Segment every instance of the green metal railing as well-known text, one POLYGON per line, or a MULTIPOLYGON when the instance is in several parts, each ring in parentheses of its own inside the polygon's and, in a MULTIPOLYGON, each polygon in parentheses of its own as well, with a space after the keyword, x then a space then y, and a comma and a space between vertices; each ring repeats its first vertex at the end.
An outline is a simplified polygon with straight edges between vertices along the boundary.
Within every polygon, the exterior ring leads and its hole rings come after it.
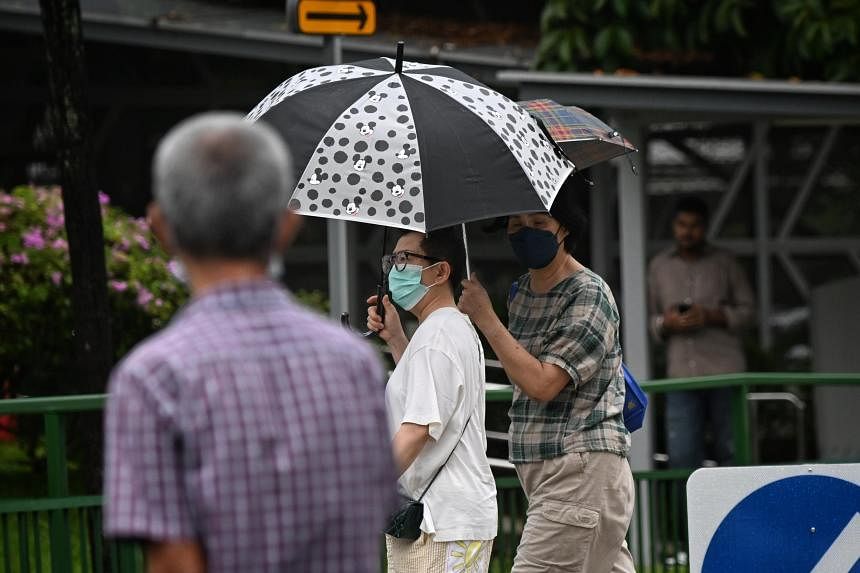
MULTIPOLYGON (((73 413, 99 411, 105 406, 104 394, 66 397, 0 400, 0 415, 41 415, 43 419, 47 467, 45 495, 34 499, 5 498, 0 481, 0 573, 44 572, 59 573, 98 572, 135 573, 143 571, 142 552, 138 544, 107 542, 101 536, 101 495, 73 496, 69 494, 69 474, 66 450, 66 416, 73 413)), ((628 541, 637 560, 639 571, 687 571, 676 562, 667 568, 664 557, 686 550, 686 507, 685 484, 692 470, 662 470, 634 472, 637 501, 628 541)), ((642 386, 650 394, 730 386, 735 390, 732 408, 736 460, 739 466, 750 463, 750 438, 746 395, 752 387, 783 385, 860 385, 860 374, 744 374, 643 382, 642 386)), ((516 476, 499 476, 496 480, 498 492, 499 532, 494 545, 492 572, 509 571, 525 520, 526 500, 516 476)), ((510 402, 513 392, 509 389, 487 390, 487 403, 510 402)))

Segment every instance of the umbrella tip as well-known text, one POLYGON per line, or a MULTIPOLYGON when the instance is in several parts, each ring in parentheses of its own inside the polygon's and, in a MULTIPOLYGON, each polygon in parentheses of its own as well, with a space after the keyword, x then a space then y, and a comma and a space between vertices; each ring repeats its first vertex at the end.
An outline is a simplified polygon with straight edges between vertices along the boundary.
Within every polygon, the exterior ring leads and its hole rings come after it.
POLYGON ((404 41, 397 41, 397 50, 395 68, 395 73, 399 74, 402 73, 403 64, 403 60, 404 46, 405 45, 404 41))

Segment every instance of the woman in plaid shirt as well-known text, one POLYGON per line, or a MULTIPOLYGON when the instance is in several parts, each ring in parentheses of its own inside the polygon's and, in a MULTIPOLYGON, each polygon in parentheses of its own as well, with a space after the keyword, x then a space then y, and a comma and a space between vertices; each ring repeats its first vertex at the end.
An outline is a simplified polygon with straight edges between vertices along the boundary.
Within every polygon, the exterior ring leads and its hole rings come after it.
POLYGON ((577 238, 583 233, 585 219, 572 203, 571 192, 561 192, 549 212, 513 215, 507 219, 507 233, 515 255, 528 270, 511 288, 507 329, 493 311, 488 294, 474 275, 464 282, 459 308, 471 317, 495 351, 514 387, 514 399, 510 411, 510 455, 529 501, 527 520, 512 572, 519 573, 555 571, 632 572, 635 568, 625 540, 633 509, 634 495, 632 475, 626 458, 631 440, 622 420, 625 385, 620 368, 622 355, 619 339, 619 312, 607 283, 572 257, 577 238))

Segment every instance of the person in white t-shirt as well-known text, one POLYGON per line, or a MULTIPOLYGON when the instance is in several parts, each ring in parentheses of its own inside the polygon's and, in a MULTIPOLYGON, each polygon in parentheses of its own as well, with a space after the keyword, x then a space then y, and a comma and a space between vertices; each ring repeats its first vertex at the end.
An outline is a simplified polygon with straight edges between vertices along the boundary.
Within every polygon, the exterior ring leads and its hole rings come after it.
POLYGON ((450 228, 429 233, 407 232, 400 237, 392 254, 383 258, 393 302, 416 316, 420 324, 409 341, 387 294, 383 299, 385 311, 384 322, 376 311, 376 295, 368 299, 368 328, 378 333, 390 349, 397 365, 386 387, 386 401, 394 455, 400 474, 398 488, 403 496, 416 501, 430 484, 422 500, 424 511, 420 538, 414 541, 386 536, 389 573, 444 573, 456 571, 487 572, 497 527, 496 487, 486 454, 485 411, 485 367, 482 345, 470 320, 455 307, 454 288, 463 279, 464 247, 458 228, 450 228))

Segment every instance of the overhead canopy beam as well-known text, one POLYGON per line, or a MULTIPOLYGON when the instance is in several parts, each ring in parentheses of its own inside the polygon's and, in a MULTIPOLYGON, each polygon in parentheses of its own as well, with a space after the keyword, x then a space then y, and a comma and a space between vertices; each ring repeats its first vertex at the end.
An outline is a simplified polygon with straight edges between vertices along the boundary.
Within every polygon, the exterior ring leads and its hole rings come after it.
POLYGON ((670 112, 676 119, 682 111, 706 113, 711 117, 718 113, 733 116, 794 116, 824 118, 860 117, 860 85, 819 82, 794 82, 775 80, 757 80, 714 78, 643 76, 623 77, 573 73, 543 72, 511 70, 498 73, 499 82, 508 82, 520 85, 519 99, 549 98, 563 104, 625 110, 670 112))
MULTIPOLYGON (((113 14, 104 14, 85 11, 82 16, 83 35, 87 41, 234 57, 286 63, 302 66, 325 65, 325 56, 322 37, 236 26, 217 26, 205 23, 151 19, 113 14)), ((421 47, 414 44, 405 46, 408 59, 454 66, 486 83, 495 84, 498 70, 512 68, 527 68, 531 63, 528 59, 460 50, 448 50, 435 47, 421 47)), ((34 6, 0 6, 0 29, 41 35, 42 31, 38 8, 34 6)), ((396 54, 394 41, 382 42, 378 39, 343 39, 343 61, 348 62, 384 56, 392 57, 396 54)))

